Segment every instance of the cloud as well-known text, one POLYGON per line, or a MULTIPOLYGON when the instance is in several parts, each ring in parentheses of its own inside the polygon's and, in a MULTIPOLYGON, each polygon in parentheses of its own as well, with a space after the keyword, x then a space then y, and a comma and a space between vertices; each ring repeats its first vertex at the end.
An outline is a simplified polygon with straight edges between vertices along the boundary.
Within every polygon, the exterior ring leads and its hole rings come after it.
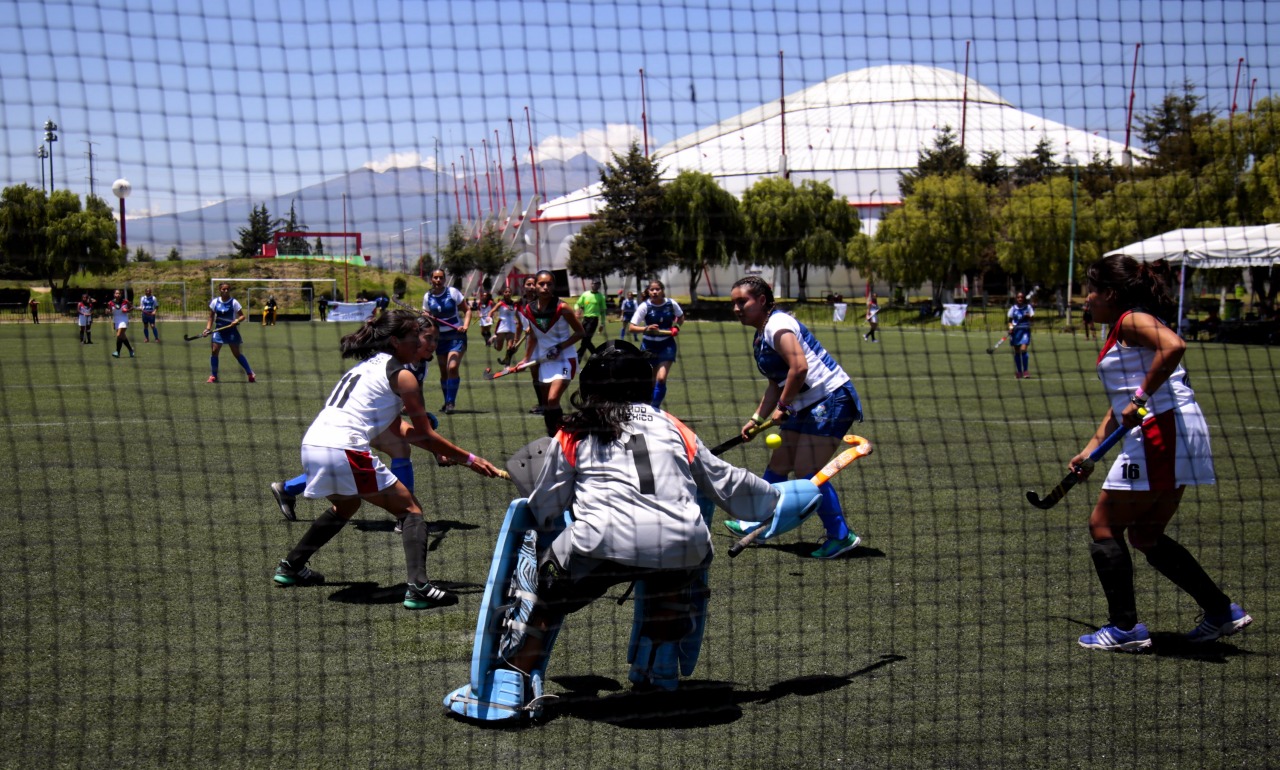
POLYGON ((392 168, 408 168, 421 167, 436 170, 434 158, 423 158, 419 152, 404 152, 402 153, 391 153, 378 160, 366 162, 363 167, 368 168, 378 173, 382 173, 392 168))
POLYGON ((641 131, 637 126, 626 124, 607 124, 603 129, 588 129, 571 136, 552 136, 544 139, 537 145, 537 157, 540 161, 545 159, 566 160, 585 153, 601 163, 611 162, 613 153, 624 154, 631 143, 641 141, 641 131))

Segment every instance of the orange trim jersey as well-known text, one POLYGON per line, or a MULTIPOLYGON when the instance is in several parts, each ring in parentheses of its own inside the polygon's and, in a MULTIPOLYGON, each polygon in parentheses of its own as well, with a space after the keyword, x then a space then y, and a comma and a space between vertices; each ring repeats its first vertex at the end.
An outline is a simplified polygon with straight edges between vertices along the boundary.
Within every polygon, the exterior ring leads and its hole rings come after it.
POLYGON ((698 501, 701 495, 735 516, 756 522, 770 519, 779 494, 763 479, 714 457, 691 430, 679 420, 646 404, 632 404, 629 419, 622 424, 622 438, 609 442, 591 434, 559 432, 528 502, 532 513, 543 525, 559 520, 565 510, 571 511, 573 523, 562 537, 569 537, 573 557, 606 560, 646 569, 690 569, 702 563, 712 549, 710 532, 698 501))
POLYGON ((538 303, 535 301, 524 304, 520 309, 520 315, 535 341, 535 346, 532 357, 536 360, 548 359, 547 352, 551 347, 563 347, 563 343, 572 336, 573 330, 566 317, 573 312, 564 302, 560 301, 549 311, 538 311, 538 303))

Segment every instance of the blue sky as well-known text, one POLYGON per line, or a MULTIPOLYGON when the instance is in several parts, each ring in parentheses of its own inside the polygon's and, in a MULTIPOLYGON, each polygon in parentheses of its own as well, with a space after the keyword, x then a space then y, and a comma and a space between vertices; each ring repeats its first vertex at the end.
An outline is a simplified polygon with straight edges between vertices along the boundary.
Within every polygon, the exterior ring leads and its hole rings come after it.
POLYGON ((445 171, 473 149, 483 166, 485 145, 510 168, 510 117, 522 159, 528 155, 527 105, 539 158, 620 150, 641 128, 639 68, 645 68, 651 148, 757 105, 847 71, 880 64, 924 64, 964 71, 966 41, 971 41, 969 74, 1021 109, 1123 141, 1135 43, 1141 43, 1135 111, 1142 113, 1186 80, 1195 84, 1210 106, 1225 113, 1231 104, 1239 58, 1245 59, 1236 102, 1243 111, 1255 77, 1255 101, 1280 83, 1280 27, 1280 3, 1245 0, 1210 2, 1050 2, 1039 0, 840 2, 833 0, 581 2, 419 2, 371 0, 154 0, 0 1, 0 184, 40 184, 39 146, 47 118, 60 124, 54 169, 57 187, 87 193, 91 147, 96 193, 110 199, 110 182, 123 175, 135 185, 129 209, 137 215, 188 210, 232 197, 268 198, 369 165, 433 164, 436 152, 445 171), (779 84, 779 50, 784 51, 785 81, 779 84))

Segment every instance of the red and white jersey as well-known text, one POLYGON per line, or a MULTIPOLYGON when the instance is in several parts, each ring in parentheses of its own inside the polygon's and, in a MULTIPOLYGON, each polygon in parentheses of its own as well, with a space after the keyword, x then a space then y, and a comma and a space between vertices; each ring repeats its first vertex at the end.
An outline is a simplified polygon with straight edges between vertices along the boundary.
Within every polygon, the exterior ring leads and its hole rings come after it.
POLYGON ((107 303, 107 308, 111 311, 113 325, 128 321, 128 313, 132 310, 128 300, 122 300, 119 304, 112 300, 107 303))
POLYGON ((403 405, 401 398, 391 387, 391 379, 403 368, 414 372, 413 365, 403 363, 388 353, 378 353, 348 370, 339 381, 302 440, 303 445, 345 449, 368 450, 370 441, 399 418, 403 405))
MULTIPOLYGON (((1104 489, 1137 491, 1170 490, 1183 486, 1215 483, 1215 474, 1208 425, 1187 381, 1187 371, 1179 364, 1164 384, 1148 397, 1147 406, 1152 416, 1126 435, 1102 485, 1104 489)), ((1113 325, 1097 361, 1098 375, 1106 391, 1114 414, 1119 415, 1129 406, 1131 397, 1144 380, 1151 366, 1156 351, 1147 348, 1126 346, 1118 340, 1118 331, 1127 311, 1113 325)))
POLYGON ((572 511, 573 522, 565 536, 570 538, 573 554, 651 569, 688 569, 701 564, 711 549, 711 535, 697 500, 699 492, 734 515, 750 521, 769 520, 779 497, 775 489, 758 476, 720 460, 679 420, 646 404, 632 404, 629 420, 622 425, 623 435, 618 441, 605 441, 595 436, 560 431, 547 453, 543 469, 528 500, 531 512, 543 525, 559 520, 565 510, 572 511))
MULTIPOLYGON (((1117 416, 1129 405, 1131 397, 1144 381, 1151 367, 1156 351, 1147 348, 1125 346, 1118 338, 1118 332, 1126 316, 1133 311, 1127 311, 1111 326, 1111 330, 1097 359, 1097 372, 1107 394, 1114 412, 1117 416)), ((1180 363, 1163 386, 1148 395, 1147 409, 1153 414, 1159 414, 1195 402, 1195 394, 1187 383, 1187 372, 1180 363)))
POLYGON ((93 306, 92 303, 78 302, 77 305, 77 312, 80 317, 88 318, 92 317, 93 306))
POLYGON ((541 360, 548 357, 547 352, 551 347, 563 347, 563 343, 572 336, 573 330, 566 318, 573 312, 565 302, 560 301, 549 311, 539 311, 538 303, 534 301, 526 304, 521 308, 520 313, 535 342, 532 359, 541 360))
POLYGON ((520 309, 515 304, 504 302, 500 302, 496 305, 497 333, 515 333, 517 326, 517 315, 520 309))

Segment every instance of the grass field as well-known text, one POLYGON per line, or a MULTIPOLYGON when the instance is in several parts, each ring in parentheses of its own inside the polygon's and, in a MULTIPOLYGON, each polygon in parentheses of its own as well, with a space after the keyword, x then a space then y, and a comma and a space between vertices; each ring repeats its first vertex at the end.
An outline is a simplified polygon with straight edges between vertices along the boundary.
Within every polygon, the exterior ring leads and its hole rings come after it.
MULTIPOLYGON (((368 508, 312 562, 332 584, 285 591, 272 587, 270 571, 307 526, 281 518, 267 484, 297 473, 299 439, 344 367, 336 352, 338 325, 248 326, 244 351, 261 379, 250 386, 230 355, 223 355, 221 384, 207 386, 208 343, 180 340, 203 324, 162 323, 163 344, 143 344, 135 323, 136 359, 113 360, 107 324, 97 324, 95 346, 81 346, 71 325, 0 326, 0 399, 5 417, 0 452, 0 748, 2 766, 812 767, 817 766, 1076 767, 1094 763, 1150 768, 1268 765, 1280 754, 1280 643, 1270 634, 1280 533, 1274 520, 1280 492, 1280 350, 1192 343, 1185 361, 1213 429, 1218 485, 1190 490, 1170 530, 1257 620, 1241 635, 1194 650, 1177 641, 1196 622, 1196 605, 1136 557, 1139 612, 1156 637, 1153 654, 1131 656, 1082 651, 1074 638, 1105 620, 1105 605, 1089 559, 1085 521, 1098 485, 1082 485, 1050 513, 1033 510, 1022 495, 1054 485, 1105 410, 1093 369, 1096 342, 1040 330, 1033 339, 1032 380, 1015 381, 1006 349, 985 355, 996 334, 884 328, 877 346, 827 322, 814 330, 856 380, 869 418, 858 430, 877 443, 877 453, 836 479, 850 523, 866 540, 853 557, 825 563, 806 558, 821 533, 816 522, 729 561, 730 536, 719 529, 707 636, 698 670, 674 696, 631 694, 624 659, 633 608, 606 599, 569 619, 552 660, 550 690, 562 696, 545 724, 525 729, 484 729, 446 717, 441 698, 465 680, 477 605, 510 485, 416 459, 419 498, 444 533, 433 535, 428 572, 463 595, 456 607, 416 613, 402 610, 403 556, 389 517, 368 508)), ((666 406, 712 443, 734 433, 762 390, 742 326, 692 323, 683 334, 666 406)), ((481 381, 489 352, 474 339, 456 415, 442 418, 444 433, 465 447, 499 461, 542 432, 526 377, 481 381)), ((759 442, 727 456, 759 472, 766 454, 759 442)), ((441 403, 434 366, 426 392, 432 409, 441 403)), ((304 502, 299 517, 310 520, 322 504, 304 502)))

